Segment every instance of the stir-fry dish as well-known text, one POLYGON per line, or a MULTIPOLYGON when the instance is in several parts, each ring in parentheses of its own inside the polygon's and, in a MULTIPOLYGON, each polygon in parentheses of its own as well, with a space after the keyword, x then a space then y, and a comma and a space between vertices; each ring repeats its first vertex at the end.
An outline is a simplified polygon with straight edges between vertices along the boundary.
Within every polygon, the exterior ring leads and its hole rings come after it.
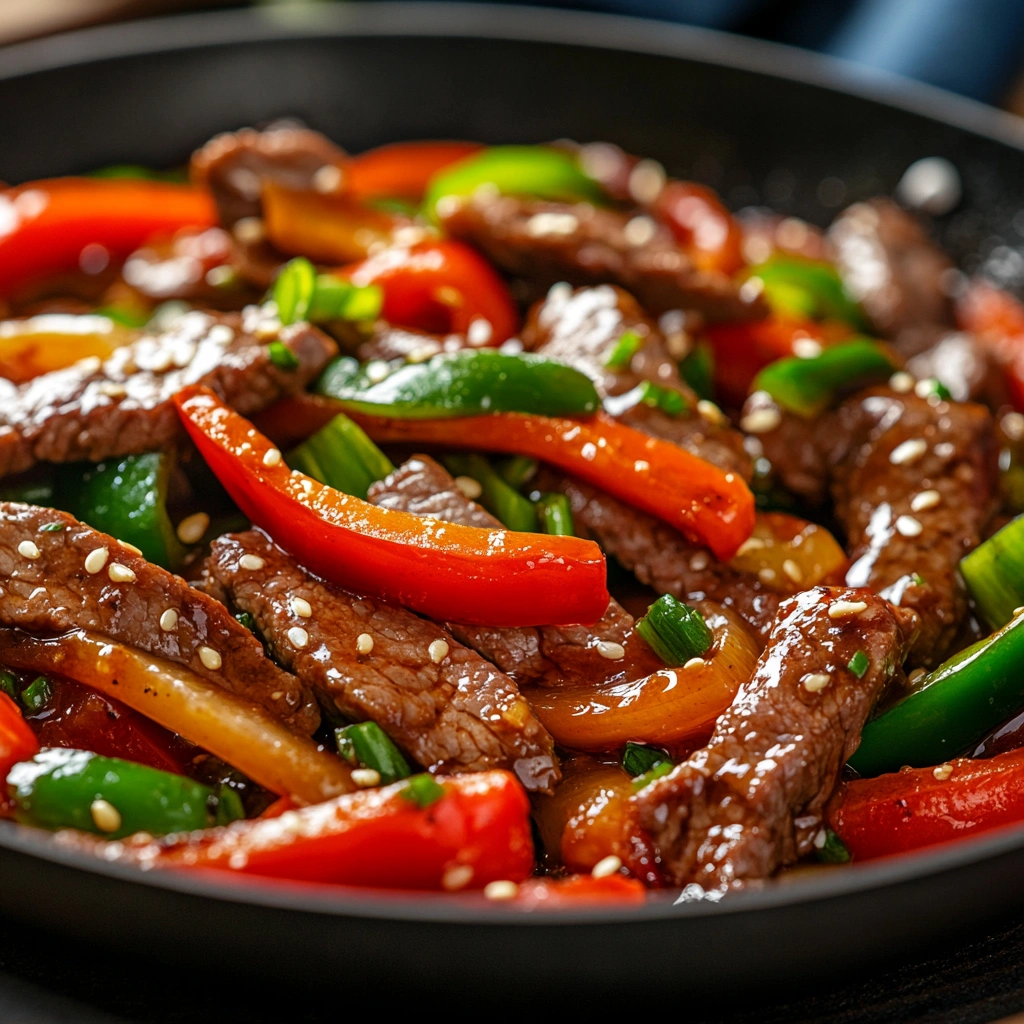
POLYGON ((4 828, 49 830, 58 846, 141 868, 405 890, 468 891, 526 907, 720 896, 787 874, 908 852, 1024 822, 1024 521, 1024 367, 1024 304, 955 268, 916 215, 886 197, 856 203, 825 231, 759 208, 732 215, 713 192, 607 143, 488 147, 466 142, 397 142, 353 157, 313 130, 283 123, 220 135, 195 152, 186 174, 124 166, 0 191, 0 763, 4 828))

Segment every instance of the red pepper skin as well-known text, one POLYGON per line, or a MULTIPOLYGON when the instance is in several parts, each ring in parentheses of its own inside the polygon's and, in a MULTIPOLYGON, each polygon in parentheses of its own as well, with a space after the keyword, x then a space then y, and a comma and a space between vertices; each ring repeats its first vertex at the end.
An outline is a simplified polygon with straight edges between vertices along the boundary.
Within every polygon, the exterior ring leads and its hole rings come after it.
POLYGON ((680 245, 685 248, 700 269, 733 274, 745 265, 742 251, 743 231, 713 190, 693 182, 672 180, 667 183, 653 204, 652 212, 669 226, 680 245))
POLYGON ((40 746, 32 730, 24 719, 16 703, 5 693, 0 692, 0 772, 4 779, 15 763, 31 759, 40 750, 40 746))
POLYGON ((409 248, 386 249, 361 262, 347 266, 340 273, 360 286, 376 282, 383 290, 382 318, 392 324, 436 334, 467 334, 475 320, 484 320, 490 324, 491 332, 485 343, 496 347, 513 335, 518 327, 518 316, 508 288, 488 262, 469 246, 454 240, 422 242, 409 248))
POLYGON ((507 412, 481 416, 431 420, 377 418, 345 410, 377 442, 433 443, 530 456, 557 466, 666 521, 694 541, 708 546, 720 561, 728 561, 754 530, 754 497, 739 474, 728 473, 673 444, 639 432, 602 413, 584 421, 507 412))
POLYGON ((431 178, 440 170, 479 151, 483 146, 478 143, 458 141, 414 141, 386 145, 367 151, 351 159, 345 167, 345 190, 360 199, 387 198, 421 199, 431 178))
POLYGON ((975 335, 982 345, 992 353, 1003 368, 1010 400, 1017 411, 1024 411, 1024 305, 1014 296, 983 281, 974 281, 958 302, 956 312, 958 325, 961 329, 975 335))
POLYGON ((858 779, 845 784, 830 808, 830 824, 856 860, 874 859, 940 844, 1024 821, 1024 750, 1015 750, 984 760, 957 759, 947 763, 953 768, 948 777, 937 779, 934 768, 907 769, 869 779, 858 779))
POLYGON ((636 879, 617 874, 599 878, 588 875, 575 874, 562 879, 534 878, 528 880, 520 886, 514 904, 529 909, 556 910, 592 905, 633 905, 645 903, 646 890, 643 884, 636 879))
POLYGON ((114 179, 61 178, 33 182, 0 193, 0 220, 5 226, 0 239, 0 295, 6 296, 23 285, 46 276, 78 269, 83 248, 91 244, 104 247, 112 261, 121 261, 153 235, 170 235, 184 227, 208 227, 217 223, 216 211, 209 193, 187 186, 161 182, 114 179))
POLYGON ((244 513, 307 567, 324 578, 359 592, 393 600, 434 619, 499 626, 597 622, 609 603, 604 557, 595 543, 577 538, 499 531, 437 523, 408 513, 383 509, 337 491, 290 469, 281 461, 268 466, 263 457, 274 448, 249 422, 229 409, 207 388, 192 386, 174 397, 182 421, 207 463, 244 513))

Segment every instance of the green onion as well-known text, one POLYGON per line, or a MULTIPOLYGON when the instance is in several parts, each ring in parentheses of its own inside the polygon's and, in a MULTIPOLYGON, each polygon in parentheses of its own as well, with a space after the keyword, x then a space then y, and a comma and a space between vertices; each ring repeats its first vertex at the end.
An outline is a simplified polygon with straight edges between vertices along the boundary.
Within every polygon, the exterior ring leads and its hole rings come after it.
POLYGON ((411 776, 401 791, 403 797, 413 803, 422 810, 443 798, 445 792, 443 787, 429 774, 425 773, 411 776))
POLYGON ((816 851, 816 857, 819 862, 833 864, 848 863, 851 859, 851 855, 837 834, 830 829, 827 829, 824 845, 816 851))
POLYGON ((1020 516, 1009 523, 977 547, 960 562, 960 571, 982 616, 992 629, 998 629, 1012 619, 1016 608, 1024 604, 1024 516, 1020 516))
POLYGON ((665 388, 645 380, 638 387, 641 402, 653 408, 657 408, 671 416, 678 416, 688 411, 688 404, 684 396, 677 391, 665 388))
POLYGON ((13 700, 17 699, 15 687, 16 679, 13 673, 5 669, 0 669, 0 690, 13 700))
POLYGON ((630 363, 632 359, 642 345, 642 338, 635 332, 630 330, 623 333, 614 346, 605 361, 605 366, 611 370, 620 370, 626 368, 630 363))
POLYGON ((39 532, 43 532, 47 533, 52 532, 61 532, 64 528, 64 524, 60 522, 53 522, 42 525, 39 529, 39 532))
POLYGON ((663 763, 671 762, 666 753, 659 748, 627 741, 621 763, 622 768, 633 777, 640 776, 663 763))
POLYGON ((707 343, 697 343, 680 364, 680 374, 700 399, 714 400, 714 357, 712 348, 707 343))
POLYGON ((915 387, 915 392, 918 396, 926 399, 933 397, 943 401, 948 401, 952 400, 952 395, 950 391, 942 381, 934 377, 920 380, 915 387))
POLYGON ((556 493, 546 493, 536 502, 536 507, 539 514, 543 532, 553 535, 566 536, 574 536, 574 526, 571 506, 568 498, 564 494, 556 493))
POLYGON ((276 305, 278 317, 283 325, 289 325, 307 319, 316 287, 317 273, 313 264, 303 256, 291 260, 282 267, 275 280, 269 295, 276 305))
POLYGON ((512 487, 519 491, 535 475, 539 467, 537 460, 524 456, 515 456, 498 461, 495 465, 495 468, 499 475, 512 487))
POLYGON ((257 626, 256 621, 251 613, 242 611, 236 614, 235 619, 249 631, 255 633, 257 626))
POLYGON ((912 576, 913 583, 917 586, 925 586, 925 578, 915 571, 912 576))
POLYGON ((870 666, 870 661, 866 653, 862 650, 858 650, 848 662, 847 667, 852 674, 859 679, 862 678, 870 666))
POLYGON ((358 425, 340 413, 290 453, 287 458, 288 465, 335 489, 365 500, 370 486, 394 471, 394 466, 358 425))
POLYGON ((360 286, 330 274, 318 274, 313 264, 304 257, 297 257, 282 266, 268 296, 276 304, 278 317, 284 326, 304 320, 319 323, 335 320, 363 321, 375 319, 379 316, 383 300, 383 290, 377 285, 360 286))
POLYGON ((411 768, 397 747, 376 722, 368 721, 335 729, 335 736, 339 754, 352 765, 373 769, 379 773, 382 783, 389 784, 411 775, 411 768))
POLYGON ((283 342, 275 340, 271 342, 267 347, 270 360, 277 367, 284 370, 291 371, 297 369, 300 364, 299 360, 293 351, 286 346, 283 342))
POLYGON ((752 268, 749 273, 749 278, 758 278, 762 282, 764 296, 775 312, 792 317, 803 318, 841 320, 858 330, 865 330, 868 326, 859 307, 848 294, 836 269, 829 263, 790 255, 776 254, 763 263, 752 268))
POLYGON ((669 774, 673 770, 674 766, 672 762, 667 760, 658 764, 643 774, 634 779, 632 784, 634 792, 638 792, 657 779, 669 774))
POLYGON ((227 825, 234 821, 244 819, 246 815, 241 798, 237 792, 227 784, 222 783, 218 789, 215 799, 216 805, 214 820, 215 824, 219 826, 227 825))
POLYGON ((21 692, 21 702, 28 711, 37 711, 44 707, 50 700, 52 695, 52 687, 50 681, 45 677, 39 676, 21 692))
POLYGON ((679 667, 693 658, 702 656, 711 645, 713 636, 699 611, 666 594, 662 596, 650 606, 647 613, 636 623, 635 630, 667 665, 679 667))
POLYGON ((484 457, 478 454, 452 454, 442 460, 452 476, 468 476, 480 484, 482 492, 478 500, 481 505, 495 516, 509 529, 521 532, 538 532, 538 518, 536 506, 506 483, 495 471, 484 457))

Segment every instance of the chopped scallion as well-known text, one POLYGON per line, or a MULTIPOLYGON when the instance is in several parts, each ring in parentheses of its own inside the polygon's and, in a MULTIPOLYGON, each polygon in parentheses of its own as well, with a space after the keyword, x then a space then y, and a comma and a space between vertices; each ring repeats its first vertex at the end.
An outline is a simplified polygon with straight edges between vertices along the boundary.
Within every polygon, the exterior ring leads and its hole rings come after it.
POLYGON ((817 860, 823 863, 837 864, 848 863, 851 859, 851 855, 837 834, 830 829, 827 829, 824 845, 816 851, 817 860))
POLYGON ((51 522, 40 527, 39 532, 58 532, 64 530, 64 524, 60 522, 51 522))
POLYGON ((659 748, 627 741, 621 763, 621 767, 627 772, 634 777, 643 775, 659 765, 666 762, 671 763, 666 753, 659 748))
POLYGON ((341 413, 318 431, 287 455, 288 465, 337 490, 365 499, 371 485, 394 471, 394 466, 358 425, 341 413))
POLYGON ((552 535, 567 536, 574 536, 574 526, 571 506, 568 499, 564 494, 556 493, 546 493, 538 500, 536 505, 544 532, 552 535))
POLYGON ((642 345, 642 338, 635 332, 627 329, 618 340, 605 360, 605 367, 614 370, 620 370, 626 368, 630 363, 632 359, 642 345))
POLYGON ((297 369, 300 365, 298 357, 285 344, 276 340, 269 343, 268 347, 268 355, 272 363, 280 369, 291 371, 297 369))
POLYGON ((539 467, 537 460, 524 456, 515 456, 501 460, 495 464, 495 469, 505 482, 515 489, 520 490, 536 473, 539 467))
POLYGON ((4 669, 0 669, 0 690, 13 700, 17 697, 15 687, 16 681, 15 676, 8 670, 4 669))
POLYGON ((445 792, 443 787, 429 774, 424 773, 410 777, 406 785, 401 791, 403 797, 413 803, 422 810, 443 798, 445 792))
POLYGON ((870 661, 866 653, 862 650, 858 650, 848 662, 847 667, 851 673, 859 679, 863 677, 870 666, 870 661))
POLYGON ((269 296, 276 304, 278 317, 284 326, 308 319, 317 283, 317 272, 313 264, 303 256, 291 260, 282 267, 275 280, 269 296))
POLYGON ((218 789, 216 797, 216 807, 214 817, 215 824, 221 826, 229 824, 234 821, 244 819, 246 815, 241 798, 237 792, 226 783, 222 783, 218 789))
POLYGON ((682 603, 672 596, 665 594, 650 606, 647 613, 636 623, 635 630, 667 665, 675 667, 682 666, 692 658, 702 656, 711 645, 714 636, 698 610, 682 603))
POLYGON ((639 385, 641 402, 653 408, 657 408, 669 415, 676 417, 688 411, 688 404, 684 396, 677 391, 660 386, 645 380, 639 385))
POLYGON ((48 703, 52 695, 52 688, 50 682, 46 677, 39 676, 21 693, 21 700, 26 709, 30 711, 38 711, 48 703))
POLYGON ((234 617, 238 622, 251 632, 255 633, 257 628, 255 618, 248 612, 243 612, 245 611, 237 613, 234 617))
POLYGON ((411 773, 411 768, 397 747, 376 722, 367 721, 334 730, 339 755, 355 767, 372 768, 379 773, 382 783, 388 784, 408 777, 411 773))
POLYGON ((537 507, 502 479, 483 456, 476 454, 449 455, 443 460, 446 467, 453 476, 469 476, 481 485, 482 493, 477 501, 511 530, 525 532, 538 532, 537 507))
POLYGON ((378 284, 360 286, 332 274, 318 274, 312 263, 304 257, 298 257, 288 262, 279 272, 269 296, 275 303, 281 323, 286 325, 305 320, 318 324, 335 320, 361 321, 374 320, 379 316, 383 301, 383 292, 378 284))
POLYGON ((667 760, 658 764, 643 774, 634 779, 632 784, 634 792, 638 792, 657 779, 669 774, 673 770, 674 766, 672 762, 667 760))
POLYGON ((680 374, 700 399, 714 400, 714 356, 710 345, 702 342, 695 345, 688 355, 680 362, 680 374))

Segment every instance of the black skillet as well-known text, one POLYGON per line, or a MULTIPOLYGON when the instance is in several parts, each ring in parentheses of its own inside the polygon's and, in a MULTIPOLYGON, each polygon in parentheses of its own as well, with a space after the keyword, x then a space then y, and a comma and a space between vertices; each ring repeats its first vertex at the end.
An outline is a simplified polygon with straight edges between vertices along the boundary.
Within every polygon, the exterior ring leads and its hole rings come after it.
MULTIPOLYGON (((983 264, 1014 285, 1021 258, 1014 214, 1024 207, 1024 128, 1013 118, 921 86, 866 78, 845 67, 781 48, 711 33, 608 17, 462 4, 377 4, 201 15, 94 30, 0 51, 0 178, 14 182, 125 161, 172 166, 216 131, 287 115, 299 117, 353 151, 407 138, 460 137, 496 142, 604 138, 663 161, 671 173, 710 182, 735 206, 762 202, 823 224, 846 202, 892 190, 906 166, 921 156, 947 156, 961 170, 966 200, 938 229, 967 270, 983 264)), ((523 914, 470 897, 418 897, 229 883, 181 875, 138 873, 54 850, 43 836, 0 830, 0 912, 71 937, 92 938, 139 950, 334 987, 484 990, 493 998, 510 991, 675 991, 692 997, 725 991, 733 995, 829 981, 878 961, 894 963, 1024 909, 1024 828, 919 856, 799 877, 716 904, 656 902, 635 909, 523 914)))

